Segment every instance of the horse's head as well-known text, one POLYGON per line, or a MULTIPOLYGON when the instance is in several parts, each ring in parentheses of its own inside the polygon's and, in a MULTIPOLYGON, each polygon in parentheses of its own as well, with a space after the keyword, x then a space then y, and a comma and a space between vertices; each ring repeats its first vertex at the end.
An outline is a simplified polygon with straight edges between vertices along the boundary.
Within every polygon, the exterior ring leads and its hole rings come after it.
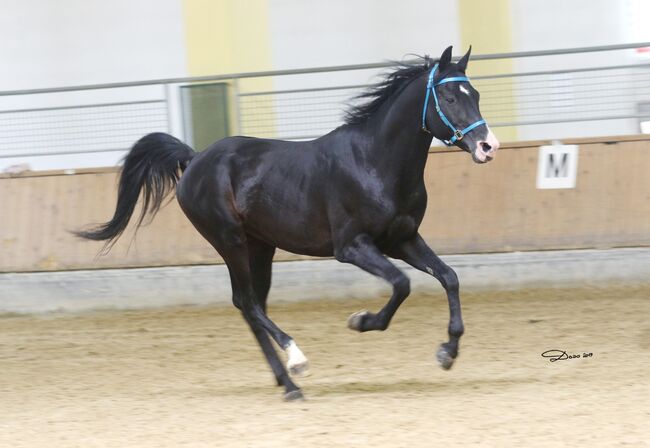
POLYGON ((492 160, 499 146, 499 142, 482 117, 479 108, 479 93, 471 85, 465 74, 471 51, 471 47, 465 55, 456 63, 451 63, 452 47, 450 46, 442 54, 437 64, 430 70, 424 107, 422 115, 422 128, 450 146, 454 145, 471 154, 473 159, 476 163, 484 163, 492 160))

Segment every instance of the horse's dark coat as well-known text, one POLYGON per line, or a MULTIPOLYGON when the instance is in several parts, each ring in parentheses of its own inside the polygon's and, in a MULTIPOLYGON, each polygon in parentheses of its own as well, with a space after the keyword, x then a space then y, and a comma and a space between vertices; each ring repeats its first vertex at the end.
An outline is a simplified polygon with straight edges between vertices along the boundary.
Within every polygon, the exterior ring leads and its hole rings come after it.
MULTIPOLYGON (((421 129, 421 117, 430 62, 427 58, 421 65, 406 65, 389 75, 384 82, 364 95, 370 101, 349 111, 345 124, 325 136, 309 142, 291 142, 242 137, 224 138, 198 154, 174 137, 159 133, 147 135, 136 143, 126 158, 120 181, 117 207, 113 219, 97 229, 78 234, 89 239, 115 241, 126 227, 142 189, 145 200, 144 211, 155 212, 168 192, 175 187, 179 204, 194 226, 214 247, 224 259, 230 272, 234 303, 242 312, 270 364, 279 385, 283 385, 288 398, 301 397, 300 390, 292 381, 272 345, 269 335, 285 350, 293 340, 272 322, 266 314, 266 300, 271 281, 272 258, 277 247, 294 253, 325 257, 333 256, 339 261, 353 264, 391 283, 394 292, 385 307, 376 314, 366 312, 352 316, 349 325, 359 331, 386 329, 396 310, 410 292, 409 279, 384 256, 401 259, 438 279, 446 290, 450 306, 449 341, 442 345, 438 355, 443 367, 449 368, 458 352, 458 343, 463 330, 456 274, 432 252, 417 232, 428 204, 423 175, 432 136, 449 139, 451 132, 441 121, 430 102, 427 114, 428 134, 421 129)), ((467 83, 463 83, 470 94, 460 93, 458 83, 447 83, 437 89, 445 115, 461 128, 481 118, 478 106, 478 93, 467 83)), ((451 63, 451 46, 440 57, 437 79, 465 73, 469 52, 457 64, 451 63)), ((472 154, 486 147, 487 126, 480 126, 456 144, 472 154)))

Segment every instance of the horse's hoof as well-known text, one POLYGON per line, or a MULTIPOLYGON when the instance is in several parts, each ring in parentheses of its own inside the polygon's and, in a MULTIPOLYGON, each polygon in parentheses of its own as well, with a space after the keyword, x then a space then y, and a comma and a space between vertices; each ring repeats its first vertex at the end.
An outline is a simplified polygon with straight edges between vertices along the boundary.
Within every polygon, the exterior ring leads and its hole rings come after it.
POLYGON ((352 314, 348 319, 347 325, 349 329, 361 332, 363 331, 363 326, 362 328, 364 318, 370 313, 366 310, 362 310, 352 314))
POLYGON ((454 362, 454 358, 450 355, 444 347, 445 346, 441 346, 438 351, 436 357, 437 355, 437 359, 441 366, 444 370, 449 370, 452 366, 454 362))
POLYGON ((309 366, 308 360, 297 346, 292 340, 285 350, 287 354, 288 358, 287 365, 287 369, 292 375, 305 376, 308 374, 309 366))
POLYGON ((310 375, 309 364, 308 362, 305 358, 304 362, 292 365, 288 365, 288 369, 291 375, 304 377, 310 375))
POLYGON ((284 401, 288 402, 295 401, 304 401, 305 399, 300 389, 297 389, 292 391, 285 393, 284 397, 284 401))

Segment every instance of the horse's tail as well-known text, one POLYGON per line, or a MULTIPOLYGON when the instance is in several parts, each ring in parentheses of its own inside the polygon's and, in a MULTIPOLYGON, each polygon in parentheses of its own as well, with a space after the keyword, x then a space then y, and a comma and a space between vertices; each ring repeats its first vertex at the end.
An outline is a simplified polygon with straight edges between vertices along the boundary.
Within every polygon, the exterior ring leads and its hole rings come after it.
POLYGON ((173 136, 163 133, 151 133, 137 141, 126 156, 120 176, 116 209, 111 220, 88 230, 72 232, 77 236, 88 239, 107 242, 103 252, 108 252, 124 231, 132 215, 141 192, 143 197, 142 210, 136 228, 140 227, 146 215, 154 216, 160 208, 163 201, 175 188, 182 172, 196 154, 193 149, 173 136))

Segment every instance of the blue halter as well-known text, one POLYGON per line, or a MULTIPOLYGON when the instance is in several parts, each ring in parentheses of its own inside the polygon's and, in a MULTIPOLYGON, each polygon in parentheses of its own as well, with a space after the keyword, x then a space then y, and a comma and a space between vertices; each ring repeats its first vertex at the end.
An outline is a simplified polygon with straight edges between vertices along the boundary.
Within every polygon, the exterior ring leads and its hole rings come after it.
POLYGON ((485 120, 481 119, 461 130, 457 129, 447 118, 440 108, 439 101, 435 89, 436 86, 450 82, 469 82, 469 78, 464 76, 460 77, 452 77, 444 78, 434 83, 434 75, 438 68, 438 64, 435 64, 429 75, 428 79, 426 95, 422 115, 422 128, 425 132, 430 133, 426 126, 426 118, 427 110, 430 94, 432 94, 434 99, 437 113, 445 125, 452 130, 453 136, 448 140, 441 139, 448 146, 452 146, 456 141, 460 141, 463 137, 466 134, 480 125, 486 124, 485 120))

